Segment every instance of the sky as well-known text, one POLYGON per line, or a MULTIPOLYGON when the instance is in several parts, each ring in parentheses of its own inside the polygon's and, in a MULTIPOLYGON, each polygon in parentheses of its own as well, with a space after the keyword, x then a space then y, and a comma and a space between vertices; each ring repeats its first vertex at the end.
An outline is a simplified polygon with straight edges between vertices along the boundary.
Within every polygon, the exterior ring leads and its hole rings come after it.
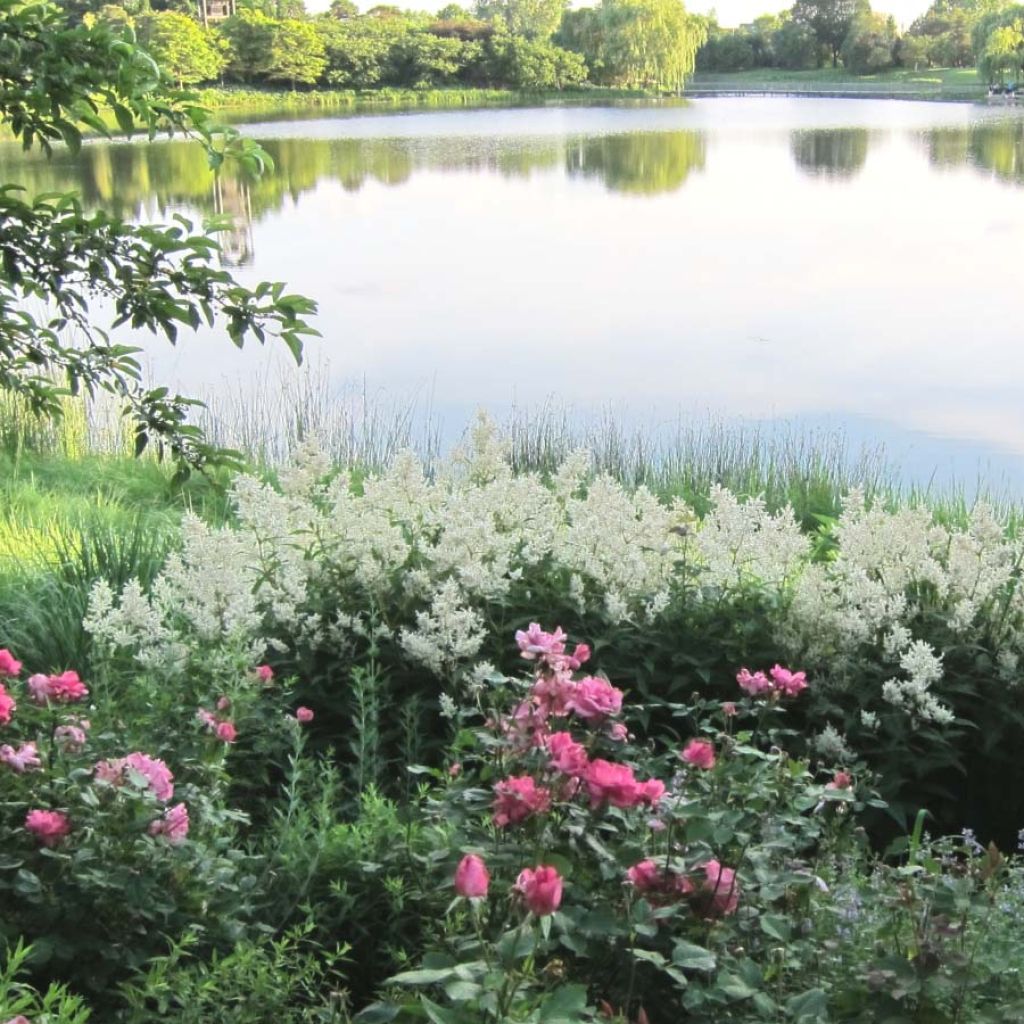
MULTIPOLYGON (((775 13, 787 7, 787 0, 685 0, 687 8, 696 13, 707 13, 713 10, 717 13, 719 24, 731 27, 752 21, 756 17, 765 13, 775 13)), ((887 14, 892 14, 901 27, 906 27, 929 6, 930 0, 874 0, 873 8, 887 14)), ((397 6, 431 10, 443 7, 448 0, 397 0, 397 6)), ((306 0, 307 9, 313 14, 328 9, 330 0, 306 0)), ((357 0, 362 11, 368 9, 381 0, 357 0)), ((472 7, 472 0, 463 0, 463 6, 472 7)), ((584 6, 576 2, 570 6, 584 6)))

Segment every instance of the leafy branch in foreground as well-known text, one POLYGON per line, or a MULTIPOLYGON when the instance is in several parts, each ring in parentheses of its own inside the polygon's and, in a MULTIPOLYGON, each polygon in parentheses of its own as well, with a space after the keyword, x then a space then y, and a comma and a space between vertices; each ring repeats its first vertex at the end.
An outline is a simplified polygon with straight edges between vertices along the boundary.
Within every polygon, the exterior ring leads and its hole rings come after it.
MULTIPOLYGON (((232 341, 241 348, 247 338, 280 338, 300 361, 303 336, 316 333, 304 319, 317 311, 314 301, 286 293, 281 283, 243 287, 215 263, 220 249, 212 233, 223 225, 212 221, 201 234, 182 216, 169 226, 131 225, 102 212, 86 214, 74 194, 22 197, 18 186, 0 184, 0 387, 21 397, 41 416, 60 417, 62 395, 106 391, 116 396, 134 423, 137 454, 153 442, 162 456, 167 451, 185 471, 231 456, 208 445, 199 429, 186 423, 195 399, 144 386, 136 348, 114 342, 112 332, 125 325, 176 340, 179 328, 223 325, 232 341), (96 305, 112 311, 106 328, 94 322, 96 305), (43 313, 29 312, 26 299, 42 307, 43 313)), ((203 145, 215 170, 230 158, 246 173, 259 174, 269 167, 269 159, 259 146, 230 129, 216 129, 191 94, 171 89, 153 59, 126 36, 103 25, 68 27, 60 9, 50 4, 0 0, 0 120, 27 149, 36 144, 48 154, 61 141, 74 151, 82 144, 80 124, 107 137, 111 135, 103 114, 109 112, 122 132, 144 131, 151 140, 161 131, 184 134, 203 145)))

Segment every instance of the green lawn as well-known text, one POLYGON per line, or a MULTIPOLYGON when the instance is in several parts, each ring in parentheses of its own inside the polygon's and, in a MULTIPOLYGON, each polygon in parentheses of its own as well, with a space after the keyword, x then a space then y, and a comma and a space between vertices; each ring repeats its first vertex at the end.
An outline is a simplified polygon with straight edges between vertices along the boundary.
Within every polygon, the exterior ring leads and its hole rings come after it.
POLYGON ((977 99, 986 96, 987 87, 973 68, 928 69, 919 71, 897 69, 876 74, 859 76, 840 68, 834 69, 830 67, 807 71, 787 71, 779 69, 758 69, 729 73, 697 73, 689 85, 690 92, 765 92, 846 95, 873 95, 891 97, 961 100, 977 99))

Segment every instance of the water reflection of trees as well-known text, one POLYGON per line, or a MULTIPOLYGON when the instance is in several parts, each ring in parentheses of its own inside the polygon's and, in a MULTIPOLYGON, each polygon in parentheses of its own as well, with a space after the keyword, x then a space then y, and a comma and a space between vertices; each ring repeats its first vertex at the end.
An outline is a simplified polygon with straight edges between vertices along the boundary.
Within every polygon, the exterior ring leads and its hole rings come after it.
POLYGON ((600 179, 612 191, 650 195, 675 191, 684 185, 691 172, 704 170, 706 146, 703 134, 695 132, 646 132, 584 138, 570 145, 567 150, 566 165, 569 175, 600 179))
POLYGON ((931 164, 940 167, 972 166, 1005 181, 1024 184, 1024 120, 1008 120, 996 123, 938 128, 925 133, 924 138, 931 164))
POLYGON ((842 129, 819 129, 794 131, 791 135, 791 150, 798 168, 810 175, 841 179, 853 177, 862 170, 866 162, 869 140, 869 131, 863 128, 846 128, 842 129))
POLYGON ((393 187, 408 181, 417 170, 486 171, 516 178, 563 168, 570 177, 599 178, 612 191, 642 194, 668 192, 681 188, 692 171, 704 169, 705 145, 703 134, 691 132, 639 133, 575 139, 274 139, 263 142, 274 161, 274 171, 256 180, 236 180, 227 173, 215 180, 200 146, 176 142, 145 146, 126 143, 86 145, 76 157, 60 151, 49 161, 11 146, 0 146, 0 175, 34 193, 77 190, 87 208, 101 208, 126 219, 165 217, 171 211, 188 207, 202 213, 232 216, 236 230, 224 240, 226 260, 243 264, 252 258, 251 222, 299 198, 323 180, 337 181, 346 191, 358 191, 371 181, 393 187))

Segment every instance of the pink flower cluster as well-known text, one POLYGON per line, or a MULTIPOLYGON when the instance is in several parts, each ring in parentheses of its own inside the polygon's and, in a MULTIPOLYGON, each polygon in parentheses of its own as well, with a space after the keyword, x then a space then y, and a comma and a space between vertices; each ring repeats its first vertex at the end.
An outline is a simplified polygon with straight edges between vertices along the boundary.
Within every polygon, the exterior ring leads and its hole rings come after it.
POLYGON ((133 752, 125 757, 98 762, 94 768, 94 775, 97 780, 105 782, 120 788, 130 781, 131 773, 136 773, 146 781, 146 788, 161 802, 165 803, 174 797, 173 775, 163 760, 151 757, 141 752, 133 752))
POLYGON ((515 638, 523 659, 538 661, 539 672, 556 674, 576 671, 590 658, 591 650, 587 644, 578 644, 571 653, 566 653, 566 634, 557 626, 552 634, 545 632, 538 623, 531 623, 526 631, 516 631, 515 638))
MULTIPOLYGON (((551 914, 559 907, 562 898, 563 880, 556 868, 539 864, 536 868, 525 868, 518 875, 514 890, 523 900, 530 912, 539 917, 551 914)), ((468 854, 461 859, 454 876, 454 886, 458 895, 471 899, 485 899, 488 894, 490 874, 482 858, 474 854, 468 854)))
MULTIPOLYGON (((228 744, 234 743, 237 738, 237 730, 234 724, 230 719, 218 716, 201 707, 196 711, 196 718, 221 741, 228 744)), ((217 703, 217 710, 223 712, 230 709, 230 702, 228 698, 222 696, 217 703)))
POLYGON ((49 703, 68 703, 80 701, 89 695, 88 689, 74 670, 69 670, 59 675, 34 674, 27 679, 30 700, 34 703, 41 705, 49 703))
POLYGON ((43 846, 52 847, 58 844, 63 837, 70 833, 71 829, 70 819, 63 812, 35 809, 29 811, 26 816, 25 827, 43 846))
POLYGON ((683 898, 689 900, 695 911, 705 917, 718 917, 731 915, 739 907, 739 888, 734 869, 725 868, 716 860, 710 860, 701 865, 704 877, 698 886, 687 876, 656 864, 653 860, 647 859, 636 864, 627 871, 627 881, 653 905, 664 906, 683 898))
POLYGON ((189 818, 187 808, 183 802, 167 809, 162 816, 151 823, 148 831, 151 836, 162 836, 170 846, 180 846, 186 839, 189 829, 189 818))
POLYGON ((741 688, 752 697, 776 697, 781 696, 796 697, 807 687, 806 674, 802 671, 794 672, 777 664, 766 674, 762 671, 751 673, 747 668, 742 668, 736 678, 741 688))
POLYGON ((16 750, 10 745, 0 745, 0 761, 12 769, 15 773, 22 774, 29 770, 42 768, 41 761, 38 755, 37 747, 35 742, 25 742, 16 750))
POLYGON ((664 795, 666 786, 657 778, 639 783, 630 767, 600 759, 593 759, 581 776, 590 798, 591 808, 596 808, 605 802, 614 807, 626 809, 645 804, 654 808, 664 795))
POLYGON ((14 658, 12 654, 7 648, 0 649, 0 679, 13 678, 18 676, 22 667, 22 663, 14 658))

